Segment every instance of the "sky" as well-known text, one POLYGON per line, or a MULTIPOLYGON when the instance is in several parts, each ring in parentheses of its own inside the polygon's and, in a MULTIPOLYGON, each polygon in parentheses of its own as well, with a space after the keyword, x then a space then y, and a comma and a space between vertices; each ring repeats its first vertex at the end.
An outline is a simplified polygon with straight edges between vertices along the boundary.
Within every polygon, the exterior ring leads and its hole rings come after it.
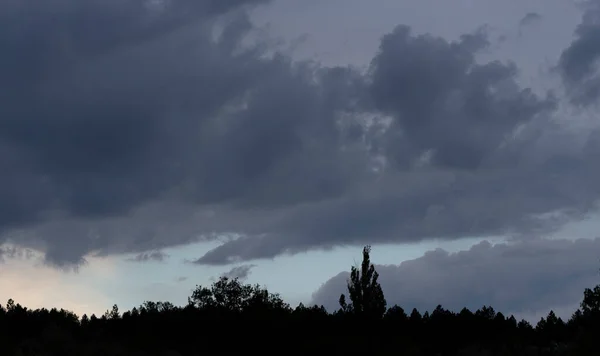
POLYGON ((362 246, 370 243, 388 304, 429 311, 439 304, 452 309, 488 306, 534 321, 552 309, 560 316, 569 317, 582 299, 583 289, 600 283, 600 210, 600 124, 596 113, 600 95, 600 0, 369 0, 52 0, 43 2, 0 0, 0 279, 0 303, 10 298, 28 307, 61 307, 83 314, 101 314, 115 304, 127 310, 148 300, 185 304, 195 285, 207 285, 223 274, 266 286, 291 304, 318 303, 334 310, 351 266, 359 262, 362 246))

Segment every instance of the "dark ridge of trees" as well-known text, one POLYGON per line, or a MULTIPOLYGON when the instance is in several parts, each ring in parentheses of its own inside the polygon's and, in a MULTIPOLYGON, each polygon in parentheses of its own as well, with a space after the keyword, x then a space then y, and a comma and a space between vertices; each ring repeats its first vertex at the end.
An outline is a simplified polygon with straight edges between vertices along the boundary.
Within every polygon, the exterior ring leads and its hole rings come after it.
POLYGON ((221 278, 209 287, 197 286, 184 306, 176 306, 168 302, 147 301, 138 307, 122 313, 116 304, 99 318, 95 315, 79 317, 68 310, 29 309, 11 300, 0 308, 0 355, 82 355, 114 355, 159 356, 261 354, 353 354, 386 355, 452 355, 459 356, 482 355, 600 355, 600 286, 585 290, 580 308, 565 322, 551 311, 534 326, 524 320, 519 321, 486 305, 473 312, 465 308, 457 312, 446 310, 440 304, 431 312, 407 311, 397 304, 388 308, 374 267, 370 261, 370 246, 363 249, 363 261, 359 269, 353 266, 348 284, 348 301, 345 295, 340 296, 340 310, 330 313, 322 306, 306 306, 301 304, 293 309, 279 296, 258 285, 243 284, 237 279, 221 278))

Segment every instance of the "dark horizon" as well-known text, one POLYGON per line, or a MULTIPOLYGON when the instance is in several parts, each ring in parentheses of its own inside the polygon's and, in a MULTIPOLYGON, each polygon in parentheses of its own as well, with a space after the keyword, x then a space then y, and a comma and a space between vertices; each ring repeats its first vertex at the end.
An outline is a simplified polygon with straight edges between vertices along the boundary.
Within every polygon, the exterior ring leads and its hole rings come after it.
POLYGON ((0 305, 0 353, 8 355, 141 355, 180 356, 210 354, 248 353, 258 347, 262 353, 280 352, 282 345, 293 346, 294 352, 327 353, 367 353, 373 355, 411 354, 420 355, 596 355, 600 349, 597 340, 600 317, 600 285, 585 289, 580 307, 568 320, 563 320, 552 311, 533 325, 485 305, 473 312, 464 307, 458 312, 452 312, 439 305, 431 312, 408 311, 397 305, 388 306, 379 279, 379 275, 370 257, 371 248, 367 245, 363 250, 362 264, 352 267, 346 290, 339 298, 339 309, 329 314, 323 306, 301 304, 293 308, 277 295, 258 285, 245 284, 236 277, 223 276, 209 286, 197 285, 189 297, 187 306, 176 306, 167 301, 148 301, 123 313, 116 304, 101 316, 78 316, 65 309, 27 309, 10 298, 5 307, 0 305))

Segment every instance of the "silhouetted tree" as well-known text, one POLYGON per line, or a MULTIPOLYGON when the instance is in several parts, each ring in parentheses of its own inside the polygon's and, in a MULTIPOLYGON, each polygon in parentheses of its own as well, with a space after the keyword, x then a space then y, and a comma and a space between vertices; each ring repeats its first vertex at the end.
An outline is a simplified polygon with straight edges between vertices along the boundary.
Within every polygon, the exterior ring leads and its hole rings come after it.
POLYGON ((413 308, 410 315, 409 320, 413 323, 421 323, 422 319, 422 316, 416 308, 413 308))
POLYGON ((581 308, 584 315, 587 314, 596 313, 600 312, 600 285, 593 288, 594 289, 586 288, 584 291, 584 298, 581 304, 581 308))
POLYGON ((381 287, 378 281, 379 275, 374 266, 370 261, 370 256, 371 246, 365 246, 363 250, 363 259, 360 270, 354 266, 351 269, 351 274, 347 286, 349 296, 351 303, 347 303, 345 295, 341 295, 339 301, 341 308, 346 312, 376 318, 382 318, 386 310, 387 304, 381 287))
POLYGON ((392 306, 394 307, 389 308, 386 312, 384 316, 387 320, 392 320, 398 322, 403 322, 408 320, 408 318, 403 308, 397 305, 392 306))
POLYGON ((104 318, 112 320, 119 319, 120 317, 119 309, 117 305, 115 304, 114 304, 111 310, 107 310, 103 316, 104 318))
POLYGON ((210 287, 211 288, 199 286, 193 291, 192 296, 188 298, 188 303, 200 309, 212 308, 225 310, 232 312, 240 312, 247 310, 260 308, 273 309, 288 309, 289 305, 283 301, 279 294, 269 293, 267 289, 262 288, 258 285, 243 285, 238 278, 231 279, 227 277, 223 276, 210 287))

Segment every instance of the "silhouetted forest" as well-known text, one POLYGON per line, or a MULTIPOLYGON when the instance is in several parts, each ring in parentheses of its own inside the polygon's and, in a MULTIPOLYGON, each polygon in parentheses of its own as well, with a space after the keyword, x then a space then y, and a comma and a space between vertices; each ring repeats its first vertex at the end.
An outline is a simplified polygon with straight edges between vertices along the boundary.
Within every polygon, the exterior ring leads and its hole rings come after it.
POLYGON ((473 311, 466 309, 457 312, 445 310, 441 305, 431 312, 407 311, 396 305, 388 308, 374 267, 370 260, 370 246, 363 249, 362 266, 352 267, 347 293, 340 296, 340 309, 330 314, 321 306, 299 306, 292 308, 279 296, 257 285, 245 285, 237 279, 221 278, 210 286, 197 286, 188 299, 188 304, 182 307, 166 302, 145 302, 137 308, 121 313, 116 305, 102 316, 78 316, 67 310, 28 309, 11 300, 0 308, 0 355, 178 355, 295 354, 434 355, 600 355, 600 345, 596 339, 600 330, 600 286, 584 291, 581 306, 568 321, 561 320, 551 311, 535 325, 505 315, 489 306, 473 311))

